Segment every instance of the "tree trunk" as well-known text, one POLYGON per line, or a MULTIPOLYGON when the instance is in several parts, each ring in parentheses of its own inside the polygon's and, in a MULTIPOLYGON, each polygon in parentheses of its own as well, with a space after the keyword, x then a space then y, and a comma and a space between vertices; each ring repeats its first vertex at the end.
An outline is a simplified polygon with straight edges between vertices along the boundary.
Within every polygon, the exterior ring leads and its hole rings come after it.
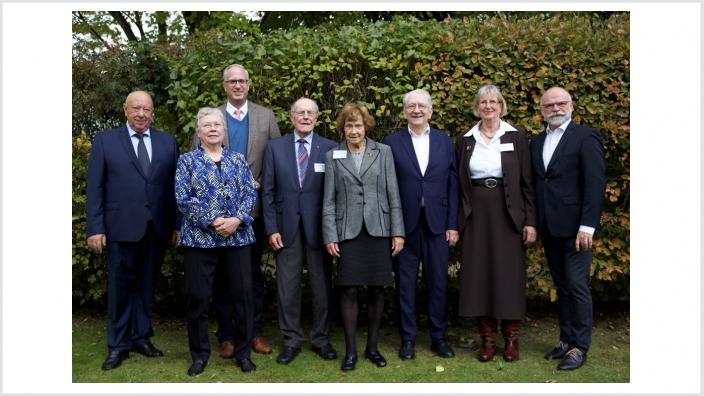
POLYGON ((122 29, 126 36, 128 40, 134 42, 139 41, 135 35, 129 23, 124 16, 120 11, 109 11, 109 13, 122 29))

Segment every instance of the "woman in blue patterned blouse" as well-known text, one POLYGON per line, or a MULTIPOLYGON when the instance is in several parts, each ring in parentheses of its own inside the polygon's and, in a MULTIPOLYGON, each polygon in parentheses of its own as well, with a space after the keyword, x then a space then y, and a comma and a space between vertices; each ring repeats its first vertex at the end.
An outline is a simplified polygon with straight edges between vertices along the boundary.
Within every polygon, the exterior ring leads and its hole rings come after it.
POLYGON ((243 155, 225 148, 226 124, 220 110, 213 108, 201 108, 196 116, 196 134, 200 141, 200 147, 179 157, 176 174, 176 198, 178 207, 184 215, 179 244, 184 247, 184 261, 187 297, 186 316, 190 352, 193 362, 187 373, 192 376, 202 373, 210 355, 210 346, 208 328, 208 310, 216 270, 225 274, 235 302, 236 343, 235 362, 243 372, 254 371, 256 367, 250 358, 251 350, 249 341, 251 337, 253 319, 252 306, 252 287, 250 261, 250 246, 255 240, 251 224, 253 219, 250 215, 256 199, 256 192, 253 178, 243 155))

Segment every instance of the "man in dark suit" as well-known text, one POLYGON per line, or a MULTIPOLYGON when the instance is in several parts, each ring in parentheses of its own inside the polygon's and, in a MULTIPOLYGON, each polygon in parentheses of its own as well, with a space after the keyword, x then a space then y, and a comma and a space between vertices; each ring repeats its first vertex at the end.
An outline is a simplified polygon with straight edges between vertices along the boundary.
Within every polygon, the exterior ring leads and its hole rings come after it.
POLYGON ((541 112, 548 125, 546 130, 533 139, 530 144, 535 187, 539 232, 553 280, 557 289, 560 330, 560 341, 554 349, 545 355, 545 359, 561 359, 557 369, 568 370, 579 368, 585 363, 590 344, 593 319, 592 299, 589 285, 592 241, 595 229, 599 226, 602 201, 605 189, 605 164, 602 139, 598 129, 576 124, 571 119, 573 108, 570 94, 564 88, 554 87, 547 90, 541 98, 541 112))
POLYGON ((174 177, 179 152, 176 140, 173 136, 150 127, 154 111, 152 99, 146 92, 136 91, 129 94, 124 104, 124 110, 127 121, 125 126, 96 134, 92 147, 88 168, 87 195, 87 242, 90 249, 99 254, 105 248, 107 252, 108 276, 108 314, 107 333, 109 354, 102 366, 103 371, 118 367, 132 350, 148 357, 164 356, 162 352, 152 345, 150 338, 153 334, 151 323, 155 284, 169 239, 177 241, 179 228, 174 191, 174 177))
POLYGON ((453 350, 446 341, 447 319, 447 294, 449 246, 454 246, 458 240, 457 214, 459 197, 455 152, 452 142, 447 133, 430 127, 428 122, 432 114, 432 99, 427 91, 419 89, 407 93, 403 98, 404 114, 409 126, 386 137, 383 142, 392 148, 406 231, 406 246, 397 257, 396 280, 400 318, 399 328, 401 339, 399 357, 404 360, 415 359, 414 343, 417 332, 416 315, 416 288, 419 265, 422 261, 423 277, 425 283, 431 344, 431 350, 441 357, 450 358, 454 356, 453 350))
MULTIPOLYGON (((247 100, 249 88, 249 73, 242 65, 232 64, 225 68, 223 75, 223 88, 228 97, 227 102, 220 108, 226 120, 228 135, 225 142, 230 149, 239 152, 245 156, 255 181, 255 185, 258 191, 258 197, 252 214, 256 242, 252 245, 251 254, 254 306, 254 322, 251 346, 254 352, 267 354, 272 352, 272 348, 262 335, 264 316, 265 282, 261 267, 261 261, 266 237, 261 212, 261 203, 262 164, 265 150, 268 140, 281 136, 276 118, 272 110, 247 100)), ((233 314, 234 306, 229 292, 223 280, 227 278, 216 273, 213 297, 213 303, 218 324, 216 335, 220 344, 220 357, 229 358, 234 357, 234 333, 233 314)))
POLYGON ((313 324, 310 337, 313 350, 325 360, 334 359, 338 356, 329 341, 329 309, 331 282, 331 258, 323 248, 322 237, 322 202, 325 171, 325 153, 338 144, 313 132, 317 118, 318 106, 313 100, 301 98, 292 105, 290 117, 294 127, 293 133, 272 140, 268 143, 264 158, 262 195, 264 224, 269 243, 276 253, 276 266, 278 298, 278 319, 283 338, 283 348, 276 361, 281 364, 289 364, 299 354, 304 337, 301 325, 301 306, 303 261, 305 253, 311 287, 313 308, 313 324))

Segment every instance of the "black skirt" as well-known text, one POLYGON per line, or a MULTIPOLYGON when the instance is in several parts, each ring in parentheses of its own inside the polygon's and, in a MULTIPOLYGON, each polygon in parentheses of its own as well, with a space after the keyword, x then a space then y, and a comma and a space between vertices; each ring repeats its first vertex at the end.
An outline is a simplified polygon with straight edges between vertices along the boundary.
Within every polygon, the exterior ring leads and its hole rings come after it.
POLYGON ((337 285, 344 286, 389 286, 392 282, 391 239, 386 237, 372 237, 363 225, 359 235, 353 239, 344 241, 338 244, 341 256, 338 260, 338 266, 337 285))
POLYGON ((481 186, 472 186, 471 197, 472 212, 463 230, 460 286, 459 315, 472 317, 483 316, 491 316, 497 319, 519 320, 524 318, 526 302, 526 269, 524 261, 525 253, 522 243, 522 232, 517 231, 507 211, 503 186, 499 186, 492 189, 481 186))

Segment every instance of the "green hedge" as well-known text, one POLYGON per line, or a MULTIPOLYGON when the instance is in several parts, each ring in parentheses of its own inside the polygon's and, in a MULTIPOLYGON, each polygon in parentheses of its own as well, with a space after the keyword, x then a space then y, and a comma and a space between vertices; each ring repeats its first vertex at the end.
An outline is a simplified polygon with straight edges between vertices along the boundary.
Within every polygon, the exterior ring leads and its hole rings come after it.
MULTIPOLYGON (((321 110, 317 132, 334 140, 341 140, 334 126, 335 113, 348 101, 366 102, 378 121, 370 137, 379 139, 403 125, 401 95, 415 87, 430 90, 435 104, 431 123, 455 137, 466 132, 478 119, 472 115, 471 104, 480 84, 495 83, 507 99, 509 114, 504 118, 536 134, 544 128, 539 110, 541 92, 553 85, 565 86, 572 94, 575 105, 574 120, 600 128, 604 137, 608 178, 602 229, 595 240, 592 276, 596 299, 629 301, 629 100, 629 14, 618 14, 604 20, 587 14, 580 16, 573 13, 547 17, 533 15, 522 18, 504 18, 448 20, 442 23, 402 18, 360 26, 293 30, 243 37, 225 31, 210 32, 180 44, 141 44, 93 54, 74 54, 73 71, 74 150, 73 155, 73 300, 78 304, 103 301, 105 294, 105 259, 88 252, 85 243, 85 173, 92 132, 124 123, 121 105, 130 89, 145 88, 154 94, 157 126, 175 134, 183 149, 187 151, 198 107, 221 105, 225 98, 221 86, 222 69, 230 63, 242 63, 249 69, 251 82, 250 99, 274 108, 283 132, 291 128, 286 111, 296 98, 307 95, 317 101, 321 110)), ((540 246, 528 249, 528 293, 531 298, 555 300, 556 295, 540 246)), ((162 302, 183 297, 183 276, 178 252, 170 251, 164 266, 158 297, 162 302)), ((460 249, 454 248, 451 260, 452 285, 456 286, 460 249)))

